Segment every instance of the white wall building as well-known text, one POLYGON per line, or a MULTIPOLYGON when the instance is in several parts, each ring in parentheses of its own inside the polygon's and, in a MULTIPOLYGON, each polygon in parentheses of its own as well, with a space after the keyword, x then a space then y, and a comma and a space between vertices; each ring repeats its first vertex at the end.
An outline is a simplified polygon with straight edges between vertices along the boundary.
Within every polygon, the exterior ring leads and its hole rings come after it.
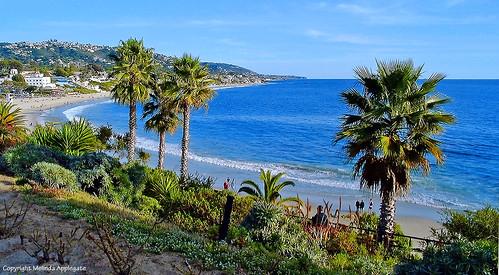
POLYGON ((28 74, 24 75, 25 80, 27 84, 27 85, 45 88, 55 88, 55 84, 51 83, 51 78, 49 77, 45 77, 43 74, 39 73, 34 73, 32 74, 28 74))

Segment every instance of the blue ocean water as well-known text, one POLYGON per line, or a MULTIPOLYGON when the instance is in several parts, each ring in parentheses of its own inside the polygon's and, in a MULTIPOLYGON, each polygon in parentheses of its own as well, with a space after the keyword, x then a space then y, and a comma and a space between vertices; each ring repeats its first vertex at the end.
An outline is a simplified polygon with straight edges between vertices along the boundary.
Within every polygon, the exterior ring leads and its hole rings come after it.
MULTIPOLYGON (((303 184, 299 191, 317 195, 326 194, 330 191, 365 194, 359 190, 359 183, 351 178, 352 164, 347 163, 341 144, 334 145, 332 140, 338 129, 341 115, 348 111, 339 96, 341 91, 359 85, 353 80, 293 80, 246 87, 217 90, 217 96, 210 102, 208 110, 198 110, 193 114, 191 124, 191 157, 194 163, 191 167, 205 173, 214 173, 220 176, 218 181, 223 181, 225 173, 251 175, 256 179, 258 169, 265 168, 285 172, 288 178, 303 184)), ((499 208, 499 80, 444 80, 438 87, 439 93, 452 98, 445 110, 454 114, 458 122, 448 127, 441 139, 446 161, 443 166, 432 165, 431 173, 426 178, 416 173, 410 194, 401 200, 432 206, 456 208, 476 208, 489 204, 499 208)), ((49 116, 58 116, 70 119, 77 116, 86 118, 96 125, 110 124, 118 132, 127 132, 128 108, 109 101, 102 101, 53 111, 49 116)), ((179 146, 181 135, 180 128, 175 134, 167 139, 169 156, 166 163, 173 169, 178 169, 177 159, 170 159, 180 154, 179 146)), ((145 132, 141 120, 138 131, 138 146, 154 151, 157 147, 157 138, 154 133, 145 132)))

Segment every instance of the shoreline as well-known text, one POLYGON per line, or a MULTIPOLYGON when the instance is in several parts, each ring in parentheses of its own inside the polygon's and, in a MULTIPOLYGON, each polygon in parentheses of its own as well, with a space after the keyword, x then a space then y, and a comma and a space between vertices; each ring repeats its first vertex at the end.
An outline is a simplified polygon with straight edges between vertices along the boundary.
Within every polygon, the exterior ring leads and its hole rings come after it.
MULTIPOLYGON (((71 95, 59 97, 50 97, 16 98, 11 101, 21 109, 26 121, 27 127, 32 128, 37 124, 44 123, 43 117, 43 113, 54 109, 66 107, 70 105, 80 105, 84 103, 106 99, 110 99, 110 95, 107 91, 102 93, 79 95, 71 95)), ((431 232, 431 228, 440 228, 442 227, 439 215, 434 214, 443 210, 438 208, 404 201, 397 201, 397 209, 396 222, 402 226, 405 234, 413 236, 425 238, 430 236, 431 232)), ((345 212, 355 199, 359 200, 362 198, 367 202, 365 195, 352 195, 350 190, 341 190, 339 187, 336 194, 322 194, 322 196, 316 196, 308 192, 303 192, 309 184, 303 184, 301 190, 291 190, 284 192, 283 196, 295 196, 297 191, 302 199, 310 198, 311 204, 314 205, 312 212, 315 213, 315 206, 322 203, 323 197, 336 204, 340 195, 344 200, 342 212, 345 212)), ((205 174, 219 179, 216 181, 215 188, 221 188, 222 184, 218 180, 225 179, 227 175, 233 175, 239 183, 254 172, 237 169, 232 169, 228 167, 211 167, 215 165, 191 160, 192 165, 191 170, 197 171, 201 174, 205 174)), ((179 168, 176 161, 171 158, 177 159, 179 157, 167 154, 167 165, 166 169, 175 170, 179 168)), ((378 205, 379 199, 374 194, 374 210, 378 210, 378 205)), ((242 85, 235 85, 231 87, 216 87, 215 89, 224 89, 238 87, 242 85)), ((154 165, 156 157, 154 154, 149 163, 154 165)), ((252 84, 246 86, 261 85, 259 84, 252 84)), ((256 173, 253 177, 257 177, 256 173)))
POLYGON ((58 96, 28 97, 24 98, 14 98, 11 102, 21 109, 22 114, 24 115, 25 123, 28 128, 32 128, 38 124, 43 124, 44 122, 42 115, 45 112, 55 108, 63 107, 69 105, 81 103, 88 101, 111 98, 110 93, 108 92, 99 92, 101 93, 58 96))
MULTIPOLYGON (((27 127, 31 129, 38 124, 42 124, 45 122, 42 117, 43 113, 52 109, 85 102, 111 98, 110 92, 98 92, 91 94, 83 94, 59 96, 45 96, 35 97, 13 98, 11 102, 21 109, 27 127)), ((264 85, 267 83, 250 83, 246 84, 241 84, 219 85, 213 87, 214 90, 220 90, 253 86, 258 85, 264 85)))

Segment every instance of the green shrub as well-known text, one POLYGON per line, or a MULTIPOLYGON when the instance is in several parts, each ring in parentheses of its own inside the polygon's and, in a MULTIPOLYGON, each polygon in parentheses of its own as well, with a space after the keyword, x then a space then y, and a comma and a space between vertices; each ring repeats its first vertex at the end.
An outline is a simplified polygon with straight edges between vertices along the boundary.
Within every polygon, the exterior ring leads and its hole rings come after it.
POLYGON ((7 167, 10 172, 19 177, 30 178, 31 174, 31 167, 35 164, 39 162, 45 162, 59 164, 64 166, 67 162, 67 157, 61 153, 46 147, 38 145, 28 144, 22 144, 15 147, 8 149, 3 155, 7 167))
POLYGON ((397 274, 492 274, 498 274, 497 264, 498 260, 497 253, 497 246, 485 241, 471 242, 464 240, 452 244, 444 246, 440 248, 431 246, 424 251, 422 260, 413 260, 401 263, 397 266, 395 270, 397 274))
POLYGON ((82 189, 87 192, 98 196, 104 194, 112 183, 112 179, 111 174, 114 169, 121 167, 119 160, 103 153, 89 153, 78 157, 74 157, 69 161, 68 168, 74 172, 82 189))
POLYGON ((284 218, 284 214, 280 208, 272 204, 266 203, 262 201, 258 201, 254 203, 254 204, 250 212, 247 216, 242 223, 242 226, 250 230, 252 239, 259 242, 266 243, 270 243, 276 241, 274 238, 279 228, 280 223, 284 218))
POLYGON ((182 228, 187 230, 194 231, 206 232, 212 225, 220 225, 228 194, 235 196, 231 218, 231 224, 238 225, 250 211, 253 202, 248 198, 235 195, 234 193, 226 190, 220 191, 209 188, 199 188, 181 191, 181 193, 177 196, 163 205, 164 213, 173 222, 182 228))
POLYGON ((54 188, 62 188, 66 189, 70 191, 74 191, 78 189, 76 177, 74 173, 57 164, 44 162, 40 162, 33 165, 31 169, 31 179, 45 187, 54 188))
POLYGON ((358 236, 356 232, 352 230, 340 230, 330 238, 327 243, 327 250, 332 254, 339 254, 337 253, 352 255, 357 254, 360 246, 358 240, 358 236))
POLYGON ((317 243, 309 237, 300 224, 289 218, 283 215, 281 208, 271 204, 260 201, 256 201, 249 214, 241 224, 249 230, 252 240, 262 243, 271 250, 275 251, 279 254, 291 258, 300 259, 304 257, 308 259, 315 265, 323 266, 327 258, 325 251, 321 249, 317 243))
POLYGON ((141 197, 144 190, 144 185, 142 181, 135 182, 130 179, 130 176, 136 180, 140 179, 141 177, 138 178, 136 174, 137 171, 133 165, 131 170, 127 170, 131 166, 125 166, 122 168, 117 168, 112 171, 112 183, 105 189, 105 193, 101 196, 110 202, 115 204, 127 207, 138 206, 138 201, 141 197))
POLYGON ((12 174, 11 173, 9 170, 7 163, 3 155, 1 153, 0 156, 0 173, 8 175, 12 174))
POLYGON ((154 198, 143 195, 142 195, 137 199, 135 208, 136 208, 140 211, 147 214, 153 215, 161 211, 161 206, 159 202, 154 198))
POLYGON ((393 268, 396 262, 392 259, 385 260, 382 258, 369 256, 365 255, 364 256, 353 256, 351 259, 352 263, 348 270, 351 274, 366 275, 384 275, 393 274, 393 268))
MULTIPOLYGON (((287 274, 291 275, 298 274, 314 275, 329 274, 333 274, 332 270, 327 270, 327 269, 319 266, 311 259, 306 255, 305 256, 301 256, 284 260, 280 262, 277 268, 277 274, 287 274)), ((333 273, 336 274, 338 273, 333 273)))
MULTIPOLYGON (((379 218, 375 213, 361 213, 358 217, 357 227, 367 230, 360 232, 356 238, 358 245, 358 249, 366 249, 372 253, 376 252, 379 248, 375 238, 375 233, 377 229, 379 218)), ((394 243, 396 246, 390 251, 389 256, 392 256, 400 258, 409 257, 412 251, 412 246, 409 239, 404 237, 398 236, 394 236, 394 243)), ((395 224, 394 229, 394 233, 397 235, 403 235, 403 230, 399 224, 395 224)), ((360 251, 355 252, 359 253, 360 251)))
POLYGON ((493 243, 497 243, 499 238, 498 234, 499 222, 499 211, 496 209, 489 206, 476 211, 469 211, 459 212, 451 210, 444 212, 443 223, 445 230, 444 234, 438 236, 444 241, 450 241, 461 238, 464 238, 470 241, 483 240, 487 240, 493 243))

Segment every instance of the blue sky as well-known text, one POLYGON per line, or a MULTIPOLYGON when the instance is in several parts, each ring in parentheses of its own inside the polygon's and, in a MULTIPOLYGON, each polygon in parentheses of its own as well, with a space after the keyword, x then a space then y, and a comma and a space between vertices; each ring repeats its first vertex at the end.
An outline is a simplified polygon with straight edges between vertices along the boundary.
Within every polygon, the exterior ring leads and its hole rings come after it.
POLYGON ((355 1, 240 1, 236 0, 208 1, 70 1, 1 1, 0 41, 37 41, 53 39, 111 45, 117 45, 119 41, 132 37, 144 38, 146 46, 154 48, 158 52, 170 55, 179 55, 187 51, 206 61, 225 62, 243 66, 261 73, 288 74, 300 75, 315 78, 352 78, 352 67, 360 65, 373 66, 375 59, 412 58, 417 64, 424 63, 426 72, 444 72, 451 78, 499 78, 499 0, 421 0, 377 1, 371 0, 355 1))

